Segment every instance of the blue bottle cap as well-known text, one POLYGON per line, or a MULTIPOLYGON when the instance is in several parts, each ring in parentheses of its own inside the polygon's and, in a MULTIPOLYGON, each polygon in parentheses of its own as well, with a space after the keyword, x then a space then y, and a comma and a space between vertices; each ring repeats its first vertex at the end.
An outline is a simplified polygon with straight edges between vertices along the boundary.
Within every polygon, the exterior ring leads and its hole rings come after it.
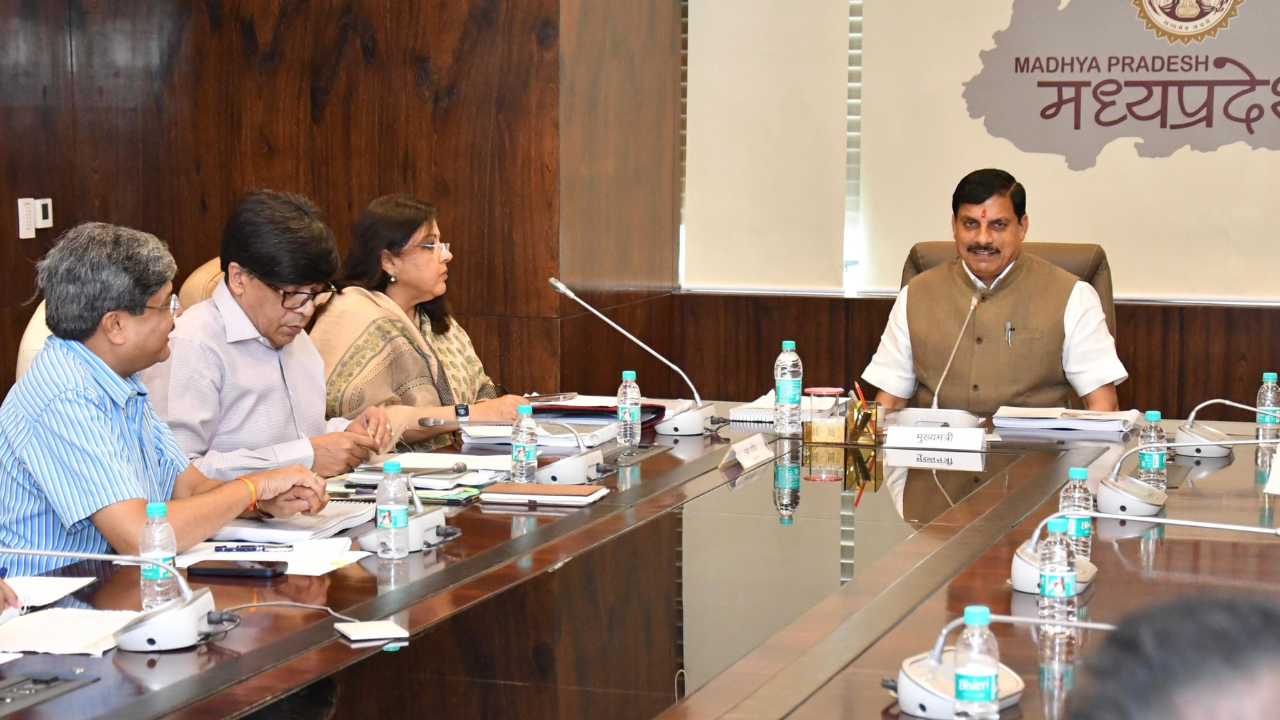
POLYGON ((1162 418, 1161 412, 1156 410, 1149 410, 1145 412, 1145 419, 1149 422, 1159 422, 1162 418))
POLYGON ((1048 532, 1059 533, 1064 533, 1068 531, 1068 519, 1065 517, 1058 517, 1049 520, 1047 526, 1048 532))
POLYGON ((793 517, 788 516, 786 517, 780 517, 780 524, 784 526, 788 526, 792 525, 794 521, 793 517))
POLYGON ((795 350, 795 342, 790 340, 782 341, 782 350, 795 350))
POLYGON ((167 516, 167 507, 165 502, 149 502, 146 506, 146 517, 163 517, 167 516))
POLYGON ((622 372, 622 380, 636 380, 636 375, 635 371, 627 370, 622 372))
POLYGON ((398 461, 386 461, 382 463, 382 469, 383 473, 402 473, 402 464, 398 461))
POLYGON ((1263 374, 1263 381, 1272 383, 1277 382, 1278 378, 1277 373, 1271 372, 1267 372, 1263 374))
POLYGON ((977 605, 973 605, 965 607, 963 616, 966 624, 976 626, 984 626, 990 624, 990 611, 987 606, 977 605))
POLYGON ((1074 467, 1069 469, 1069 478, 1072 480, 1085 480, 1088 476, 1086 468, 1074 467))
POLYGON ((517 415, 532 415, 532 406, 527 404, 517 405, 517 415))

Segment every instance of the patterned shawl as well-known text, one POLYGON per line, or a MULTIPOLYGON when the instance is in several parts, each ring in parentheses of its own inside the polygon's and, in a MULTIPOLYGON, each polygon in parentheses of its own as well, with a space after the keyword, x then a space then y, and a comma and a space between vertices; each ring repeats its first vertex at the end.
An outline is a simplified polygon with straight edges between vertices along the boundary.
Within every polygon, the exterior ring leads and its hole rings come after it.
POLYGON ((486 374, 467 334, 451 317, 449 332, 435 335, 425 314, 411 320, 395 302, 382 293, 351 286, 329 300, 309 334, 324 360, 327 378, 327 413, 331 417, 353 418, 370 406, 401 405, 416 407, 448 406, 458 403, 472 403, 496 397, 496 388, 486 374))

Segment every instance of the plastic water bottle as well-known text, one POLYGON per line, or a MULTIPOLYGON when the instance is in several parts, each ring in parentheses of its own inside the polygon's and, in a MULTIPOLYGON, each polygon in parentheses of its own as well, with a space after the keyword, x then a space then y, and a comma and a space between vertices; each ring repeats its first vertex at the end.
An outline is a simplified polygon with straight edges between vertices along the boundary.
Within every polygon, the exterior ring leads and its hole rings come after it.
POLYGON ((619 427, 617 437, 617 441, 619 445, 634 447, 638 446, 640 442, 641 428, 640 416, 641 396, 640 390, 636 382, 636 372, 628 370, 622 372, 622 382, 618 389, 617 396, 618 417, 619 427))
POLYGON ((409 492, 406 478, 401 471, 401 464, 397 461, 387 461, 382 464, 383 477, 378 486, 376 494, 376 524, 378 536, 378 557, 386 559, 397 559, 404 558, 410 553, 408 524, 409 492))
MULTIPOLYGON (((1139 452, 1139 472, 1138 479, 1162 491, 1166 489, 1167 477, 1167 449, 1153 449, 1139 452)), ((1145 413, 1146 424, 1142 428, 1138 439, 1139 445, 1161 444, 1166 442, 1166 434, 1160 425, 1161 415, 1160 411, 1150 410, 1145 413)))
MULTIPOLYGON (((168 521, 166 504, 162 502, 151 502, 146 505, 146 521, 139 540, 139 556, 172 566, 177 553, 176 535, 168 521)), ((142 608, 145 612, 181 596, 181 590, 175 574, 151 565, 144 565, 140 568, 142 608)))
MULTIPOLYGON (((1068 525, 1067 517, 1058 517, 1050 520, 1047 527, 1048 533, 1039 550, 1040 591, 1039 600, 1039 616, 1041 620, 1077 620, 1077 573, 1074 550, 1067 537, 1068 525)), ((1071 630, 1063 626, 1043 625, 1040 633, 1065 633, 1071 630)))
POLYGON ((954 716, 957 720, 994 720, 999 717, 998 679, 999 665, 999 653, 996 639, 989 628, 991 611, 985 606, 967 606, 964 611, 965 628, 957 640, 955 648, 955 693, 954 716))
MULTIPOLYGON (((1092 512, 1094 508, 1093 498, 1086 485, 1087 473, 1086 468, 1070 468, 1069 473, 1069 481, 1059 495, 1059 512, 1081 511, 1092 512)), ((1091 540, 1092 518, 1085 516, 1069 516, 1067 535, 1077 558, 1089 559, 1091 555, 1091 540)))
POLYGON ((780 437, 798 437, 802 436, 801 413, 801 396, 803 369, 801 361, 795 350, 795 342, 787 340, 782 342, 782 351, 775 362, 774 371, 775 387, 774 432, 780 437))
POLYGON ((528 483, 536 481, 537 463, 537 426, 532 416, 532 406, 520 404, 517 408, 517 421, 512 429, 511 450, 511 482, 528 483))
POLYGON ((774 505, 780 516, 780 524, 786 526, 792 525, 794 521, 794 514, 800 502, 800 481, 801 449, 802 445, 798 440, 779 440, 777 457, 775 461, 774 486, 774 505))
MULTIPOLYGON (((1259 409, 1280 412, 1280 387, 1277 383, 1277 373, 1268 372, 1263 374, 1263 383, 1257 394, 1256 405, 1259 409)), ((1256 417, 1257 423, 1257 440, 1275 440, 1280 439, 1280 420, 1275 417, 1258 413, 1256 417)), ((1275 445, 1269 444, 1262 447, 1275 447, 1275 445)))

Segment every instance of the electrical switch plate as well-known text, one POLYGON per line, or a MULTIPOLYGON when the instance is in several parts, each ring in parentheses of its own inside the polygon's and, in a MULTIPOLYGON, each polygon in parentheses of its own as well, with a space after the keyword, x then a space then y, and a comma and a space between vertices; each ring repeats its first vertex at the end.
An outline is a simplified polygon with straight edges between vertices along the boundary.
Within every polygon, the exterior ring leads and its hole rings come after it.
POLYGON ((19 198, 18 204, 19 239, 31 239, 35 238, 35 201, 31 198, 19 198))

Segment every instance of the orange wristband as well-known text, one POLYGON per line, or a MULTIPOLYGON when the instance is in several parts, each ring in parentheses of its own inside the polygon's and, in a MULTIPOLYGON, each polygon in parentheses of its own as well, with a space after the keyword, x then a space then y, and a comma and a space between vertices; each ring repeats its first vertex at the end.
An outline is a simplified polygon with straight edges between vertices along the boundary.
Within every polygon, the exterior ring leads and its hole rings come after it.
POLYGON ((251 490, 251 502, 247 509, 251 511, 256 509, 257 503, 257 495, 256 486, 246 477, 239 477, 235 479, 245 482, 251 490))

